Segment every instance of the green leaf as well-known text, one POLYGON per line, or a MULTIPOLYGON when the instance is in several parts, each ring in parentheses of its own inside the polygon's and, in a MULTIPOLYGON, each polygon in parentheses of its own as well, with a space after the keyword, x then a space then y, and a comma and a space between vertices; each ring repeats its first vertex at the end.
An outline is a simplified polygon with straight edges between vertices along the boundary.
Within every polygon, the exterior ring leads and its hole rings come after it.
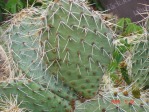
POLYGON ((3 20, 2 12, 3 14, 4 12, 5 5, 4 1, 0 0, 0 22, 4 21, 3 20))
POLYGON ((127 36, 133 33, 136 34, 138 33, 139 34, 143 33, 143 31, 142 27, 139 26, 133 23, 132 23, 130 18, 123 18, 119 19, 117 23, 117 27, 116 32, 123 36, 127 36))
POLYGON ((0 0, 0 9, 4 8, 5 6, 5 5, 4 1, 2 1, 0 0))
POLYGON ((20 1, 22 0, 9 0, 7 3, 5 8, 7 8, 5 9, 11 12, 11 13, 15 13, 22 9, 23 7, 24 9, 24 4, 20 1))
POLYGON ((120 29, 123 29, 124 24, 125 20, 125 18, 121 18, 118 22, 117 24, 120 29))
POLYGON ((125 23, 127 24, 131 24, 132 23, 130 18, 125 18, 125 23))
POLYGON ((110 74, 110 77, 112 80, 113 81, 119 80, 119 76, 116 74, 110 74))

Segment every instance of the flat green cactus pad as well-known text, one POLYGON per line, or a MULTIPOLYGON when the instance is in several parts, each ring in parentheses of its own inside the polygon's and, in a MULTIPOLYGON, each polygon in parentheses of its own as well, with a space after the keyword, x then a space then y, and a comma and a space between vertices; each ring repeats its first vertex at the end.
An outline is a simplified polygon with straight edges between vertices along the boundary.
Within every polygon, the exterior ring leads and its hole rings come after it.
POLYGON ((79 95, 88 98, 93 97, 96 93, 98 89, 99 84, 101 81, 103 75, 106 71, 112 57, 113 48, 112 41, 112 34, 110 30, 106 27, 100 17, 101 15, 98 13, 92 13, 90 8, 83 4, 73 1, 65 2, 67 1, 63 0, 57 3, 54 3, 50 6, 49 6, 46 19, 44 19, 45 22, 48 21, 47 24, 50 27, 48 31, 47 30, 43 36, 44 38, 46 52, 45 61, 48 65, 49 70, 52 75, 56 76, 58 75, 61 80, 68 85, 78 92, 79 95))

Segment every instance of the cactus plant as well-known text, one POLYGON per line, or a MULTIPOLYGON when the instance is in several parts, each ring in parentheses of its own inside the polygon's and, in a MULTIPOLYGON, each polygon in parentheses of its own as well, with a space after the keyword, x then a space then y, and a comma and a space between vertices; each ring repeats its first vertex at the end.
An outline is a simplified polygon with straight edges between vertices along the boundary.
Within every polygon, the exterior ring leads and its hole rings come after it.
MULTIPOLYGON (((25 9, 20 12, 11 20, 8 28, 1 37, 0 58, 0 74, 6 72, 6 79, 12 74, 7 69, 3 70, 3 64, 6 68, 13 69, 10 63, 4 64, 5 60, 13 59, 14 63, 16 67, 14 71, 16 77, 21 75, 25 76, 21 79, 16 80, 12 79, 8 82, 4 79, 0 84, 0 111, 6 111, 9 105, 7 102, 11 100, 11 97, 18 99, 14 102, 18 110, 26 109, 27 111, 42 112, 83 112, 101 111, 103 112, 107 111, 112 112, 127 111, 129 112, 134 111, 145 112, 149 111, 147 101, 142 100, 143 93, 134 87, 137 85, 133 85, 132 96, 126 93, 116 92, 112 93, 112 87, 109 92, 98 93, 99 89, 99 85, 103 86, 100 82, 105 81, 105 87, 110 87, 106 84, 113 85, 109 80, 102 76, 106 74, 110 74, 108 70, 110 65, 113 60, 113 52, 115 48, 113 44, 113 32, 105 24, 100 13, 93 10, 87 6, 85 2, 81 2, 78 0, 56 0, 53 2, 44 2, 43 6, 36 8, 30 7, 32 8, 25 9), (12 54, 9 57, 8 53, 12 54), (6 102, 3 105, 2 102, 6 102)), ((148 40, 145 42, 140 42, 139 44, 135 44, 131 50, 132 56, 132 63, 121 67, 121 71, 123 71, 123 77, 131 87, 132 81, 138 81, 138 84, 142 84, 145 79, 145 86, 148 85, 148 40), (127 74, 127 67, 130 67, 132 74, 127 74), (131 80, 128 80, 129 76, 131 76, 131 80), (139 77, 146 76, 144 79, 139 77)), ((104 87, 101 88, 105 91, 104 87)), ((130 87, 124 86, 126 88, 130 87)))

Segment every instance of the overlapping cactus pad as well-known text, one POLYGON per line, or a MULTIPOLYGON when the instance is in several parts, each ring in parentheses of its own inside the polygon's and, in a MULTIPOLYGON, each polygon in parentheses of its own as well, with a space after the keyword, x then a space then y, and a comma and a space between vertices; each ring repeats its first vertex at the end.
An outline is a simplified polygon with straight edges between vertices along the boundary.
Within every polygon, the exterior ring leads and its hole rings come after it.
MULTIPOLYGON (((8 39, 9 45, 10 49, 11 48, 14 60, 18 65, 22 72, 26 74, 27 77, 34 80, 39 82, 42 85, 48 89, 49 89, 55 93, 69 100, 73 98, 77 98, 72 94, 76 94, 73 92, 71 92, 69 87, 67 86, 64 87, 64 84, 55 76, 50 75, 48 71, 45 63, 43 63, 44 50, 40 43, 42 38, 39 32, 44 26, 41 25, 43 25, 41 21, 41 19, 34 20, 35 18, 30 19, 29 17, 26 17, 22 19, 20 23, 17 22, 15 25, 13 25, 9 32, 6 36, 8 36, 6 38, 10 36, 10 39, 8 39), (63 92, 59 92, 62 90, 63 90, 63 92)), ((21 14, 24 13, 23 11, 21 14)))

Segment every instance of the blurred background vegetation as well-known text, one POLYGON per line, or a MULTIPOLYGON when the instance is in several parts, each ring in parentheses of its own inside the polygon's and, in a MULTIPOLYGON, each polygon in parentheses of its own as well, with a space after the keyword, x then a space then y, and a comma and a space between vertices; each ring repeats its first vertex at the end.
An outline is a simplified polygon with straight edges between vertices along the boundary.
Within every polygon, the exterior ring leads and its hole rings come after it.
POLYGON ((94 9, 95 10, 104 10, 104 7, 101 5, 100 0, 88 0, 88 1, 94 9))

